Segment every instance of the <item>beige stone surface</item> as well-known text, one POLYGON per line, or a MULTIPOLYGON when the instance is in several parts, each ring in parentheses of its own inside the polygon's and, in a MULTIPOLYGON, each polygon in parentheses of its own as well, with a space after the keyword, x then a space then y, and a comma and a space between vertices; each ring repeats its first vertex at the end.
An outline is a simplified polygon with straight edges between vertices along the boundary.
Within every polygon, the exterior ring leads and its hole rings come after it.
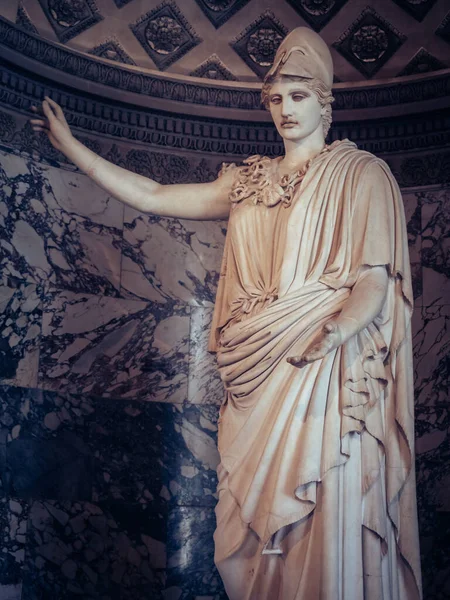
POLYGON ((247 187, 232 207, 211 338, 211 349, 217 350, 218 363, 227 393, 219 421, 219 503, 217 507, 216 562, 231 600, 270 599, 419 599, 420 576, 414 485, 413 404, 410 329, 412 297, 404 215, 398 188, 385 163, 347 141, 337 142, 313 159, 290 204, 265 202, 272 195, 261 192, 256 173, 269 180, 275 176, 274 161, 252 159, 247 178, 237 175, 234 180, 247 187), (384 265, 389 275, 381 311, 368 323, 365 315, 370 314, 375 296, 369 285, 352 308, 358 330, 321 359, 295 366, 285 361, 289 356, 302 355, 322 336, 323 325, 349 310, 360 275, 384 265))

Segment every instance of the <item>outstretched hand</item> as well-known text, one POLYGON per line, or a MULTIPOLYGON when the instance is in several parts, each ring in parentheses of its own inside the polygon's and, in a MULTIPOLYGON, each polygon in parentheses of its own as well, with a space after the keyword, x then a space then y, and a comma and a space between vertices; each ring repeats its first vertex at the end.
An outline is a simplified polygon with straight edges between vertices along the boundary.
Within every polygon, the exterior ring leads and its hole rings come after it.
POLYGON ((291 364, 297 367, 301 367, 307 364, 323 358, 327 354, 342 344, 343 340, 343 336, 338 323, 334 320, 330 320, 322 327, 322 337, 313 346, 307 349, 303 355, 297 356, 292 356, 285 359, 291 364))
POLYGON ((61 107, 53 100, 46 96, 41 107, 31 106, 33 112, 43 115, 40 118, 30 119, 33 131, 46 133, 52 145, 58 150, 63 151, 70 143, 74 139, 61 107))

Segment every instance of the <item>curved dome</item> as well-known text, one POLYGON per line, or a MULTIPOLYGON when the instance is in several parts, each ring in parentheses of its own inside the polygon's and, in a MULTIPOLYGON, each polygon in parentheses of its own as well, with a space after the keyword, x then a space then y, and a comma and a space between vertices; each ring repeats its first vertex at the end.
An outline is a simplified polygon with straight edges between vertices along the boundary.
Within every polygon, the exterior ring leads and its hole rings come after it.
MULTIPOLYGON (((450 15, 446 0, 384 0, 361 7, 360 0, 177 0, 62 0, 16 0, 0 7, 0 54, 4 60, 1 86, 0 140, 15 147, 29 150, 38 144, 26 127, 32 105, 40 102, 44 95, 51 95, 62 107, 77 135, 109 159, 122 165, 124 153, 135 160, 135 148, 191 156, 214 163, 212 171, 221 159, 234 160, 253 154, 278 155, 282 150, 282 142, 260 102, 261 79, 271 66, 276 49, 287 31, 304 24, 317 30, 331 48, 336 72, 331 140, 349 137, 361 147, 384 157, 405 185, 415 184, 418 180, 441 181, 448 178, 448 163, 450 87, 449 44, 450 15), (427 151, 430 167, 418 169, 413 153, 427 151)), ((41 156, 61 160, 43 141, 38 148, 41 156)))
POLYGON ((276 48, 287 32, 298 26, 308 26, 318 31, 332 50, 337 81, 353 82, 372 78, 385 79, 404 74, 422 73, 450 67, 449 30, 446 20, 447 0, 369 0, 363 5, 356 0, 221 0, 145 0, 14 0, 0 9, 1 14, 48 40, 64 44, 69 48, 121 63, 187 76, 194 75, 206 78, 258 82, 269 68, 276 48))

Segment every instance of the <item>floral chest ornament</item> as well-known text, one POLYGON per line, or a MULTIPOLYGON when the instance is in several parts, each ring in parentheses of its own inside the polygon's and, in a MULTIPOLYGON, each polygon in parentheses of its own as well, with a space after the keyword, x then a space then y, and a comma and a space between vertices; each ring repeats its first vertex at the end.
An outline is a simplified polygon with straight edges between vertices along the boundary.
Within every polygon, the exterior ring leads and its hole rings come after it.
MULTIPOLYGON (((295 191, 303 179, 313 159, 307 161, 301 169, 289 174, 277 178, 277 172, 274 168, 274 161, 267 157, 257 155, 247 158, 244 162, 244 166, 237 168, 232 189, 229 197, 231 202, 238 203, 248 198, 252 197, 253 204, 263 204, 268 207, 273 207, 280 203, 287 208, 291 205, 295 191)), ((224 171, 236 166, 233 164, 223 166, 224 171)))

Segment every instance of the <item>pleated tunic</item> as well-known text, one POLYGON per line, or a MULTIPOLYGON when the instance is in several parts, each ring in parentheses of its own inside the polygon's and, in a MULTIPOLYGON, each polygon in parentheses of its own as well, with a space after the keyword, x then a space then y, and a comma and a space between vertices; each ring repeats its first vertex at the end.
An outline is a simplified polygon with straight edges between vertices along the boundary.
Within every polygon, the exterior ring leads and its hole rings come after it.
POLYGON ((220 455, 215 560, 230 600, 417 600, 421 595, 413 452, 413 405, 410 324, 412 297, 403 206, 398 187, 385 163, 346 140, 333 143, 308 164, 304 170, 280 180, 277 171, 278 160, 252 156, 243 167, 235 167, 231 212, 210 340, 210 350, 217 353, 217 361, 226 392, 219 419, 219 449, 220 455), (299 368, 287 363, 286 357, 300 355, 320 336, 323 325, 341 311, 362 268, 385 265, 389 275, 388 291, 383 308, 373 323, 320 360, 299 368))

